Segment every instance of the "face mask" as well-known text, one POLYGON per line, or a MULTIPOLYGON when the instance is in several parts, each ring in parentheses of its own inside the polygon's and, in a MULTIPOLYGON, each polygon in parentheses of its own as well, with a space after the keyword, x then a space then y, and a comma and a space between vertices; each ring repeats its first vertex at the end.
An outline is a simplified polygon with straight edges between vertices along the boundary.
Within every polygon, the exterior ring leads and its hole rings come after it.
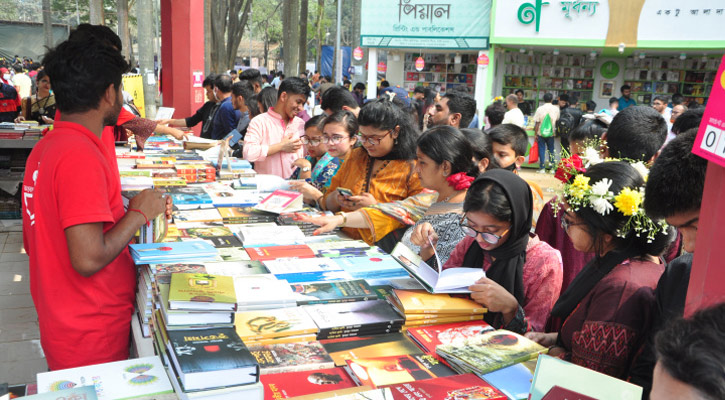
POLYGON ((12 78, 10 74, 5 74, 4 73, 3 78, 5 81, 9 81, 12 78))
POLYGON ((515 162, 510 165, 501 169, 504 169, 513 172, 517 169, 516 163, 515 162))

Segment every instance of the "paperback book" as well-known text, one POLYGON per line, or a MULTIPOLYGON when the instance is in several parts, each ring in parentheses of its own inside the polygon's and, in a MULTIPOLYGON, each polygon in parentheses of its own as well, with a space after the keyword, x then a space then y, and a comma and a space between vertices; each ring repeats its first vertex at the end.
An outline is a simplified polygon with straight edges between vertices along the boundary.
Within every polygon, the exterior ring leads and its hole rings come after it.
POLYGON ((470 293, 469 286, 485 275, 485 273, 482 268, 451 268, 444 270, 440 269, 442 264, 436 255, 438 269, 434 269, 422 260, 420 256, 401 243, 398 243, 391 254, 399 263, 431 293, 470 293))
POLYGON ((352 279, 352 276, 342 269, 334 260, 318 258, 281 258, 264 261, 266 268, 279 279, 286 280, 291 284, 310 282, 320 282, 337 281, 347 279, 352 279))
POLYGON ((431 355, 412 355, 388 356, 373 358, 359 358, 355 360, 347 360, 348 368, 346 369, 357 384, 376 387, 399 384, 416 381, 456 375, 454 371, 431 355))
POLYGON ((346 366, 346 360, 353 360, 359 358, 372 358, 386 356, 414 354, 422 354, 421 350, 412 342, 406 338, 403 334, 397 333, 383 334, 385 335, 364 336, 352 338, 324 340, 320 341, 332 358, 337 366, 346 366))
POLYGON ((420 290, 409 290, 393 289, 391 298, 392 304, 406 314, 421 314, 454 315, 458 314, 475 315, 482 315, 487 311, 486 308, 470 299, 461 297, 454 297, 449 294, 433 294, 420 290))
POLYGON ((174 273, 171 277, 169 296, 169 309, 174 310, 219 311, 235 311, 237 302, 234 283, 234 279, 228 276, 204 274, 174 273))
POLYGON ((275 213, 276 214, 280 214, 284 212, 289 212, 301 210, 304 207, 302 194, 299 192, 284 190, 276 190, 253 207, 258 210, 275 213))
POLYGON ((252 346, 248 349, 260 365, 262 375, 299 371, 304 371, 329 368, 334 368, 334 363, 320 343, 316 341, 305 343, 290 343, 256 346, 252 346))
POLYGON ((403 384, 397 384, 390 387, 394 400, 412 400, 423 399, 436 400, 441 399, 500 400, 508 400, 507 396, 483 380, 473 374, 464 374, 417 381, 403 384))
POLYGON ((320 338, 347 330, 365 328, 383 330, 402 326, 404 319, 389 306, 385 301, 379 300, 370 300, 358 302, 330 304, 325 304, 304 306, 305 311, 311 316, 320 329, 319 336, 320 338))
POLYGON ((295 259, 312 258, 315 256, 306 244, 298 244, 296 245, 289 245, 257 247, 247 247, 246 251, 250 259, 258 261, 262 261, 266 262, 281 259, 295 259))
POLYGON ((235 327, 236 331, 242 340, 248 344, 249 341, 263 339, 273 339, 308 334, 316 334, 318 330, 317 326, 311 318, 303 311, 299 308, 282 308, 265 310, 240 312, 235 315, 235 327))
POLYGON ((377 299, 377 296, 365 280, 359 279, 357 280, 348 280, 332 282, 318 282, 298 284, 291 285, 298 305, 333 303, 337 303, 372 300, 377 299))
POLYGON ((136 244, 129 245, 135 264, 166 263, 184 262, 195 261, 207 261, 214 260, 217 255, 216 249, 211 245, 201 240, 194 241, 158 243, 136 244))
POLYGON ((321 369, 306 371, 291 372, 279 374, 269 374, 263 375, 260 379, 265 389, 265 400, 271 400, 285 399, 304 395, 315 394, 349 388, 356 387, 356 383, 352 380, 343 368, 337 367, 338 368, 321 369))

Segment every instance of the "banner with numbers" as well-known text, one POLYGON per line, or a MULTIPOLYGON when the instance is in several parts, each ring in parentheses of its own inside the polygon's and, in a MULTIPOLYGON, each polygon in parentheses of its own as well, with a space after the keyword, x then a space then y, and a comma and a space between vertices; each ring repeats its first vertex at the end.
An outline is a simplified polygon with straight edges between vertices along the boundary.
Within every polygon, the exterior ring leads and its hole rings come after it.
POLYGON ((713 84, 704 114, 693 149, 693 153, 725 167, 725 55, 722 60, 713 84))

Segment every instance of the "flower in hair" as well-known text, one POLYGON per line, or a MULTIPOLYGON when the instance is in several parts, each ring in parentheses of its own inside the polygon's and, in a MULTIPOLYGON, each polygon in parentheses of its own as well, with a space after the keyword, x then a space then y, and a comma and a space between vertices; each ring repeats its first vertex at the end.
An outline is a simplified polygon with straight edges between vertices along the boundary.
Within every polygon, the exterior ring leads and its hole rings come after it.
POLYGON ((446 177, 448 184, 458 191, 468 189, 471 185, 475 178, 468 175, 464 172, 458 172, 460 173, 453 174, 446 177))
POLYGON ((627 216, 631 216, 637 213, 640 205, 642 201, 642 194, 638 191, 633 190, 629 188, 623 188, 618 195, 614 196, 614 205, 623 215, 627 216))
POLYGON ((559 166, 554 177, 565 183, 569 183, 571 178, 581 172, 585 172, 583 161, 579 155, 574 154, 567 158, 563 158, 560 162, 559 166))

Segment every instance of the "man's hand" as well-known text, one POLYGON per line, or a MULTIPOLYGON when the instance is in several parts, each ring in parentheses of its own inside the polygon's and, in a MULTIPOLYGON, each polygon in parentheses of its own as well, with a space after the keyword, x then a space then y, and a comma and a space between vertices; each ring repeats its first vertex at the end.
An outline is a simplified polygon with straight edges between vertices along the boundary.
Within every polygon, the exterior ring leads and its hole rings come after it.
POLYGON ((136 209, 141 211, 149 221, 155 218, 162 213, 168 213, 170 198, 165 197, 163 191, 156 189, 147 189, 132 198, 129 202, 129 209, 136 209))
POLYGON ((302 146, 302 144, 299 138, 293 138, 293 134, 288 134, 290 135, 285 136, 281 143, 281 151, 289 153, 294 153, 298 151, 302 146))

